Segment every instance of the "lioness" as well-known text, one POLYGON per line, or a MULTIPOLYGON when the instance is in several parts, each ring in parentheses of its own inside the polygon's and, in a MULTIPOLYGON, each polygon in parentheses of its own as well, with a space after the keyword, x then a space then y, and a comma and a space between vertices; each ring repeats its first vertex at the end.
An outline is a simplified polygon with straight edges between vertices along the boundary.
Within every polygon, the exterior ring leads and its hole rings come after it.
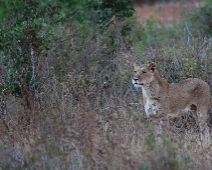
POLYGON ((206 122, 207 118, 207 114, 210 107, 210 98, 211 98, 209 85, 205 82, 197 78, 190 78, 183 81, 179 83, 171 84, 161 78, 158 72, 156 63, 152 62, 153 63, 146 64, 139 66, 138 64, 134 64, 134 76, 132 82, 136 88, 141 86, 142 90, 145 112, 148 119, 150 116, 165 115, 165 117, 171 116, 175 116, 181 113, 191 110, 196 121, 199 125, 201 133, 201 140, 203 140, 203 135, 207 133, 207 137, 209 137, 209 133, 206 129, 207 125, 206 122))

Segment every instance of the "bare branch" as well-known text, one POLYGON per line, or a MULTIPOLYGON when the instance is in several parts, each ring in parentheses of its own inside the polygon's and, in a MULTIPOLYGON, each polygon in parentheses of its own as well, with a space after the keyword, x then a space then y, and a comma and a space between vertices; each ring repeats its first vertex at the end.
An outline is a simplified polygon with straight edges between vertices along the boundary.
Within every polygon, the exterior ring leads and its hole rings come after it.
MULTIPOLYGON (((190 37, 192 38, 193 41, 194 39, 191 33, 188 28, 187 23, 185 21, 186 28, 190 37)), ((189 41, 189 40, 188 39, 188 41, 189 41)))

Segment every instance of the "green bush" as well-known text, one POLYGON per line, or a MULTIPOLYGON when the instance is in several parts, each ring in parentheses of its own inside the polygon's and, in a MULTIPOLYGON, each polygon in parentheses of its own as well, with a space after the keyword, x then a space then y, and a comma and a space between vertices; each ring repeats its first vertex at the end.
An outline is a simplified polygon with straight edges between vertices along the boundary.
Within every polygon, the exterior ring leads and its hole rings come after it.
POLYGON ((212 35, 212 2, 211 0, 207 0, 204 4, 204 5, 199 8, 198 8, 195 10, 190 11, 184 14, 182 21, 182 26, 184 25, 185 28, 185 22, 187 25, 189 30, 193 36, 194 37, 198 37, 199 35, 199 34, 204 37, 211 37, 212 35))
POLYGON ((0 30, 0 34, 1 38, 0 43, 0 47, 3 66, 6 68, 6 72, 3 76, 3 82, 0 88, 1 91, 6 91, 6 93, 11 94, 18 97, 22 97, 30 90, 39 88, 39 83, 38 70, 40 57, 42 56, 42 51, 46 49, 49 44, 50 23, 54 21, 54 15, 57 10, 56 5, 52 5, 51 7, 48 7, 38 1, 11 1, 2 3, 6 10, 10 11, 10 14, 5 15, 1 21, 2 28, 0 30), (48 10, 48 18, 46 13, 48 10), (46 15, 45 19, 41 19, 45 17, 46 15))
POLYGON ((122 0, 124 1, 118 0, 111 1, 109 0, 103 0, 97 1, 95 0, 90 2, 90 6, 96 13, 98 17, 97 19, 98 21, 101 25, 105 23, 106 20, 107 22, 113 17, 111 16, 116 16, 117 18, 121 18, 130 17, 133 15, 134 11, 132 7, 128 7, 131 6, 133 1, 131 0, 122 0))

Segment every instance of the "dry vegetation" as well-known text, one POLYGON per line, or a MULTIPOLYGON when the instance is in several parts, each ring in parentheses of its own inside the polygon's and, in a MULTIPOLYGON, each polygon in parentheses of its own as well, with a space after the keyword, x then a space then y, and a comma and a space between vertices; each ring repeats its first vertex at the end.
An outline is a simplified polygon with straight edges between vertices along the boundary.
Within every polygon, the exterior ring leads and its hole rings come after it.
MULTIPOLYGON (((145 62, 153 61, 158 63, 160 74, 170 82, 177 82, 188 77, 199 77, 206 81, 211 87, 212 61, 212 40, 199 36, 189 35, 189 28, 186 29, 181 41, 158 46, 150 45, 145 49, 140 43, 143 33, 143 27, 135 24, 131 34, 126 36, 121 36, 119 31, 126 21, 110 26, 101 33, 85 28, 81 28, 71 25, 55 28, 55 35, 66 34, 68 38, 63 41, 53 43, 46 57, 42 57, 39 63, 41 88, 33 91, 31 96, 28 96, 31 104, 30 110, 24 105, 22 100, 11 95, 4 95, 1 99, 1 110, 6 114, 2 114, 0 128, 0 165, 1 169, 71 169, 75 170, 90 169, 112 170, 137 169, 143 170, 152 169, 165 170, 202 169, 207 170, 212 168, 212 147, 203 148, 199 137, 199 128, 191 115, 170 119, 172 132, 162 132, 160 138, 155 134, 154 123, 147 120, 143 109, 142 93, 134 88, 131 82, 133 71, 132 62, 145 62)), ((1 76, 5 73, 4 67, 0 66, 1 76)), ((211 120, 209 115, 208 124, 211 132, 211 120)))

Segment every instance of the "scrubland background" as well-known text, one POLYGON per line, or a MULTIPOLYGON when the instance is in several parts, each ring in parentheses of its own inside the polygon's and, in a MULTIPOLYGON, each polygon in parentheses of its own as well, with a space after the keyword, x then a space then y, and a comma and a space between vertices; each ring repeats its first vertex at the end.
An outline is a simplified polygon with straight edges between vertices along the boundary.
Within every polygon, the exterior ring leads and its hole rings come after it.
MULTIPOLYGON (((130 169, 149 170, 169 170, 202 169, 207 170, 212 169, 212 147, 203 148, 199 135, 199 128, 192 116, 180 116, 169 120, 173 131, 160 134, 162 141, 158 142, 158 137, 155 133, 152 122, 147 120, 144 112, 141 91, 135 89, 130 81, 133 75, 133 62, 146 63, 153 61, 157 63, 160 74, 170 83, 178 82, 189 77, 197 77, 203 79, 212 87, 212 42, 211 38, 212 32, 212 1, 203 1, 200 7, 185 11, 178 23, 167 27, 161 23, 156 15, 148 19, 138 20, 131 7, 132 1, 122 1, 116 0, 112 2, 106 0, 98 1, 82 1, 78 2, 72 1, 47 0, 39 1, 1 1, 0 14, 0 102, 1 106, 0 141, 0 169, 52 169, 89 170, 93 169, 108 170, 126 170, 130 169)), ((212 121, 211 113, 208 113, 208 126, 211 132, 212 121)), ((156 1, 151 3, 161 3, 156 1)))

